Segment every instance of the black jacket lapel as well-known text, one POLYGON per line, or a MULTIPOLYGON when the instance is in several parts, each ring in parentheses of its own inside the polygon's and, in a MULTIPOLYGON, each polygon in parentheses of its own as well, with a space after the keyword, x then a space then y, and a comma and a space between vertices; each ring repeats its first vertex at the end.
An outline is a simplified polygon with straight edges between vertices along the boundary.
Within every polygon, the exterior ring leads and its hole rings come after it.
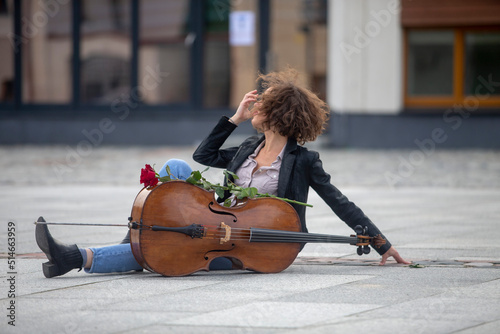
POLYGON ((297 143, 295 139, 289 137, 287 144, 283 157, 283 159, 280 170, 278 185, 278 197, 285 198, 285 194, 289 184, 291 175, 295 161, 296 156, 295 152, 297 148, 297 143))
POLYGON ((250 140, 244 142, 239 148, 233 159, 229 165, 226 169, 234 173, 243 163, 247 159, 249 155, 251 155, 264 139, 264 136, 260 137, 261 138, 254 137, 250 140))

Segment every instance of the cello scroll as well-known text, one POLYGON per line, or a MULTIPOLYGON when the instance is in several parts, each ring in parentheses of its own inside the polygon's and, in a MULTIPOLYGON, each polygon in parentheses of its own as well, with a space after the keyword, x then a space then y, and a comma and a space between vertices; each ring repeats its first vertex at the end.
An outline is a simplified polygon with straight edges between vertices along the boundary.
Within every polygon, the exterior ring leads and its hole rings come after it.
POLYGON ((354 235, 351 235, 351 237, 356 237, 358 241, 352 245, 358 246, 357 251, 357 255, 369 254, 371 249, 370 250, 370 245, 374 247, 379 248, 385 244, 386 240, 379 234, 371 238, 368 234, 368 228, 357 225, 354 230, 358 234, 354 235))

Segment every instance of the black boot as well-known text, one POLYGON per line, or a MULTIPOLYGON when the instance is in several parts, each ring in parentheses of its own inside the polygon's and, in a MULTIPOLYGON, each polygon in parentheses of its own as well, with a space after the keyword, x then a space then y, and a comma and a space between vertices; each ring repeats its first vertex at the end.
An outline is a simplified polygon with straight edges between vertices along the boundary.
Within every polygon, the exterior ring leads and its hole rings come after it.
MULTIPOLYGON (((45 253, 49 261, 42 265, 44 275, 48 278, 63 275, 73 269, 77 268, 81 269, 83 266, 83 258, 76 244, 74 245, 66 245, 59 242, 52 237, 46 224, 37 224, 35 233, 36 237, 36 241, 41 250, 45 253)), ((45 222, 44 217, 40 217, 37 222, 45 222)))

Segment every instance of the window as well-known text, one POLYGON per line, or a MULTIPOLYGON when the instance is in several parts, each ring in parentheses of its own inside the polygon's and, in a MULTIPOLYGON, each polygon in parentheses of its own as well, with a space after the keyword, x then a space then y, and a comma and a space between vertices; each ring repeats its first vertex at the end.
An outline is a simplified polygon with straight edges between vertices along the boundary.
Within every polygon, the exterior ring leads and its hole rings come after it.
POLYGON ((417 106, 431 107, 440 106, 449 106, 462 103, 469 97, 477 95, 480 106, 500 106, 500 61, 500 31, 478 30, 471 30, 462 28, 454 29, 430 30, 408 29, 406 35, 406 85, 405 104, 410 107, 417 106))
POLYGON ((466 95, 470 95, 477 94, 476 90, 480 85, 484 84, 483 80, 487 80, 491 77, 497 84, 486 89, 492 94, 500 98, 500 68, 500 31, 495 32, 470 32, 465 34, 465 73, 464 90, 466 95))
POLYGON ((139 53, 139 84, 142 89, 140 93, 144 103, 153 105, 158 104, 178 104, 189 103, 191 97, 190 90, 191 79, 190 59, 195 36, 191 31, 189 24, 190 10, 190 0, 148 0, 140 2, 139 53))
POLYGON ((410 31, 408 34, 408 55, 407 90, 409 96, 415 97, 430 96, 428 97, 449 96, 453 95, 453 50, 454 36, 452 31, 410 31))
POLYGON ((131 47, 130 24, 130 0, 124 0, 104 1, 100 0, 86 0, 81 2, 80 21, 81 45, 80 56, 81 86, 80 99, 82 103, 101 104, 108 104, 121 99, 123 95, 127 96, 130 89, 130 69, 131 47))
POLYGON ((500 36, 500 1, 480 0, 471 1, 465 0, 444 1, 426 0, 401 0, 401 23, 404 30, 405 44, 405 80, 404 101, 406 107, 449 107, 458 104, 474 103, 476 107, 500 107, 500 36))

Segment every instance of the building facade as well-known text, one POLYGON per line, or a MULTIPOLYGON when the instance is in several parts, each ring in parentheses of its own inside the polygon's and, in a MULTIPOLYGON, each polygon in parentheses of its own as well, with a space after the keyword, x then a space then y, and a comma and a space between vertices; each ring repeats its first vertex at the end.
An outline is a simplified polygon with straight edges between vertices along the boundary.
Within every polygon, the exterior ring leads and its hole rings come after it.
MULTIPOLYGON (((330 124, 322 140, 326 144, 341 147, 413 147, 426 144, 436 147, 475 147, 498 148, 500 144, 500 1, 492 0, 464 1, 346 0, 2 0, 0 6, 0 144, 37 143, 75 144, 85 140, 93 144, 193 144, 200 141, 221 114, 230 115, 245 93, 257 87, 256 74, 294 66, 301 74, 303 81, 329 103, 332 113, 330 124)), ((242 136, 254 132, 247 124, 238 129, 242 136)))
POLYGON ((333 0, 329 2, 328 50, 328 101, 334 114, 331 125, 330 142, 340 146, 369 147, 395 147, 418 148, 426 143, 428 147, 473 147, 496 148, 500 146, 499 130, 500 92, 500 1, 480 0, 476 1, 384 0, 354 1, 333 0))

